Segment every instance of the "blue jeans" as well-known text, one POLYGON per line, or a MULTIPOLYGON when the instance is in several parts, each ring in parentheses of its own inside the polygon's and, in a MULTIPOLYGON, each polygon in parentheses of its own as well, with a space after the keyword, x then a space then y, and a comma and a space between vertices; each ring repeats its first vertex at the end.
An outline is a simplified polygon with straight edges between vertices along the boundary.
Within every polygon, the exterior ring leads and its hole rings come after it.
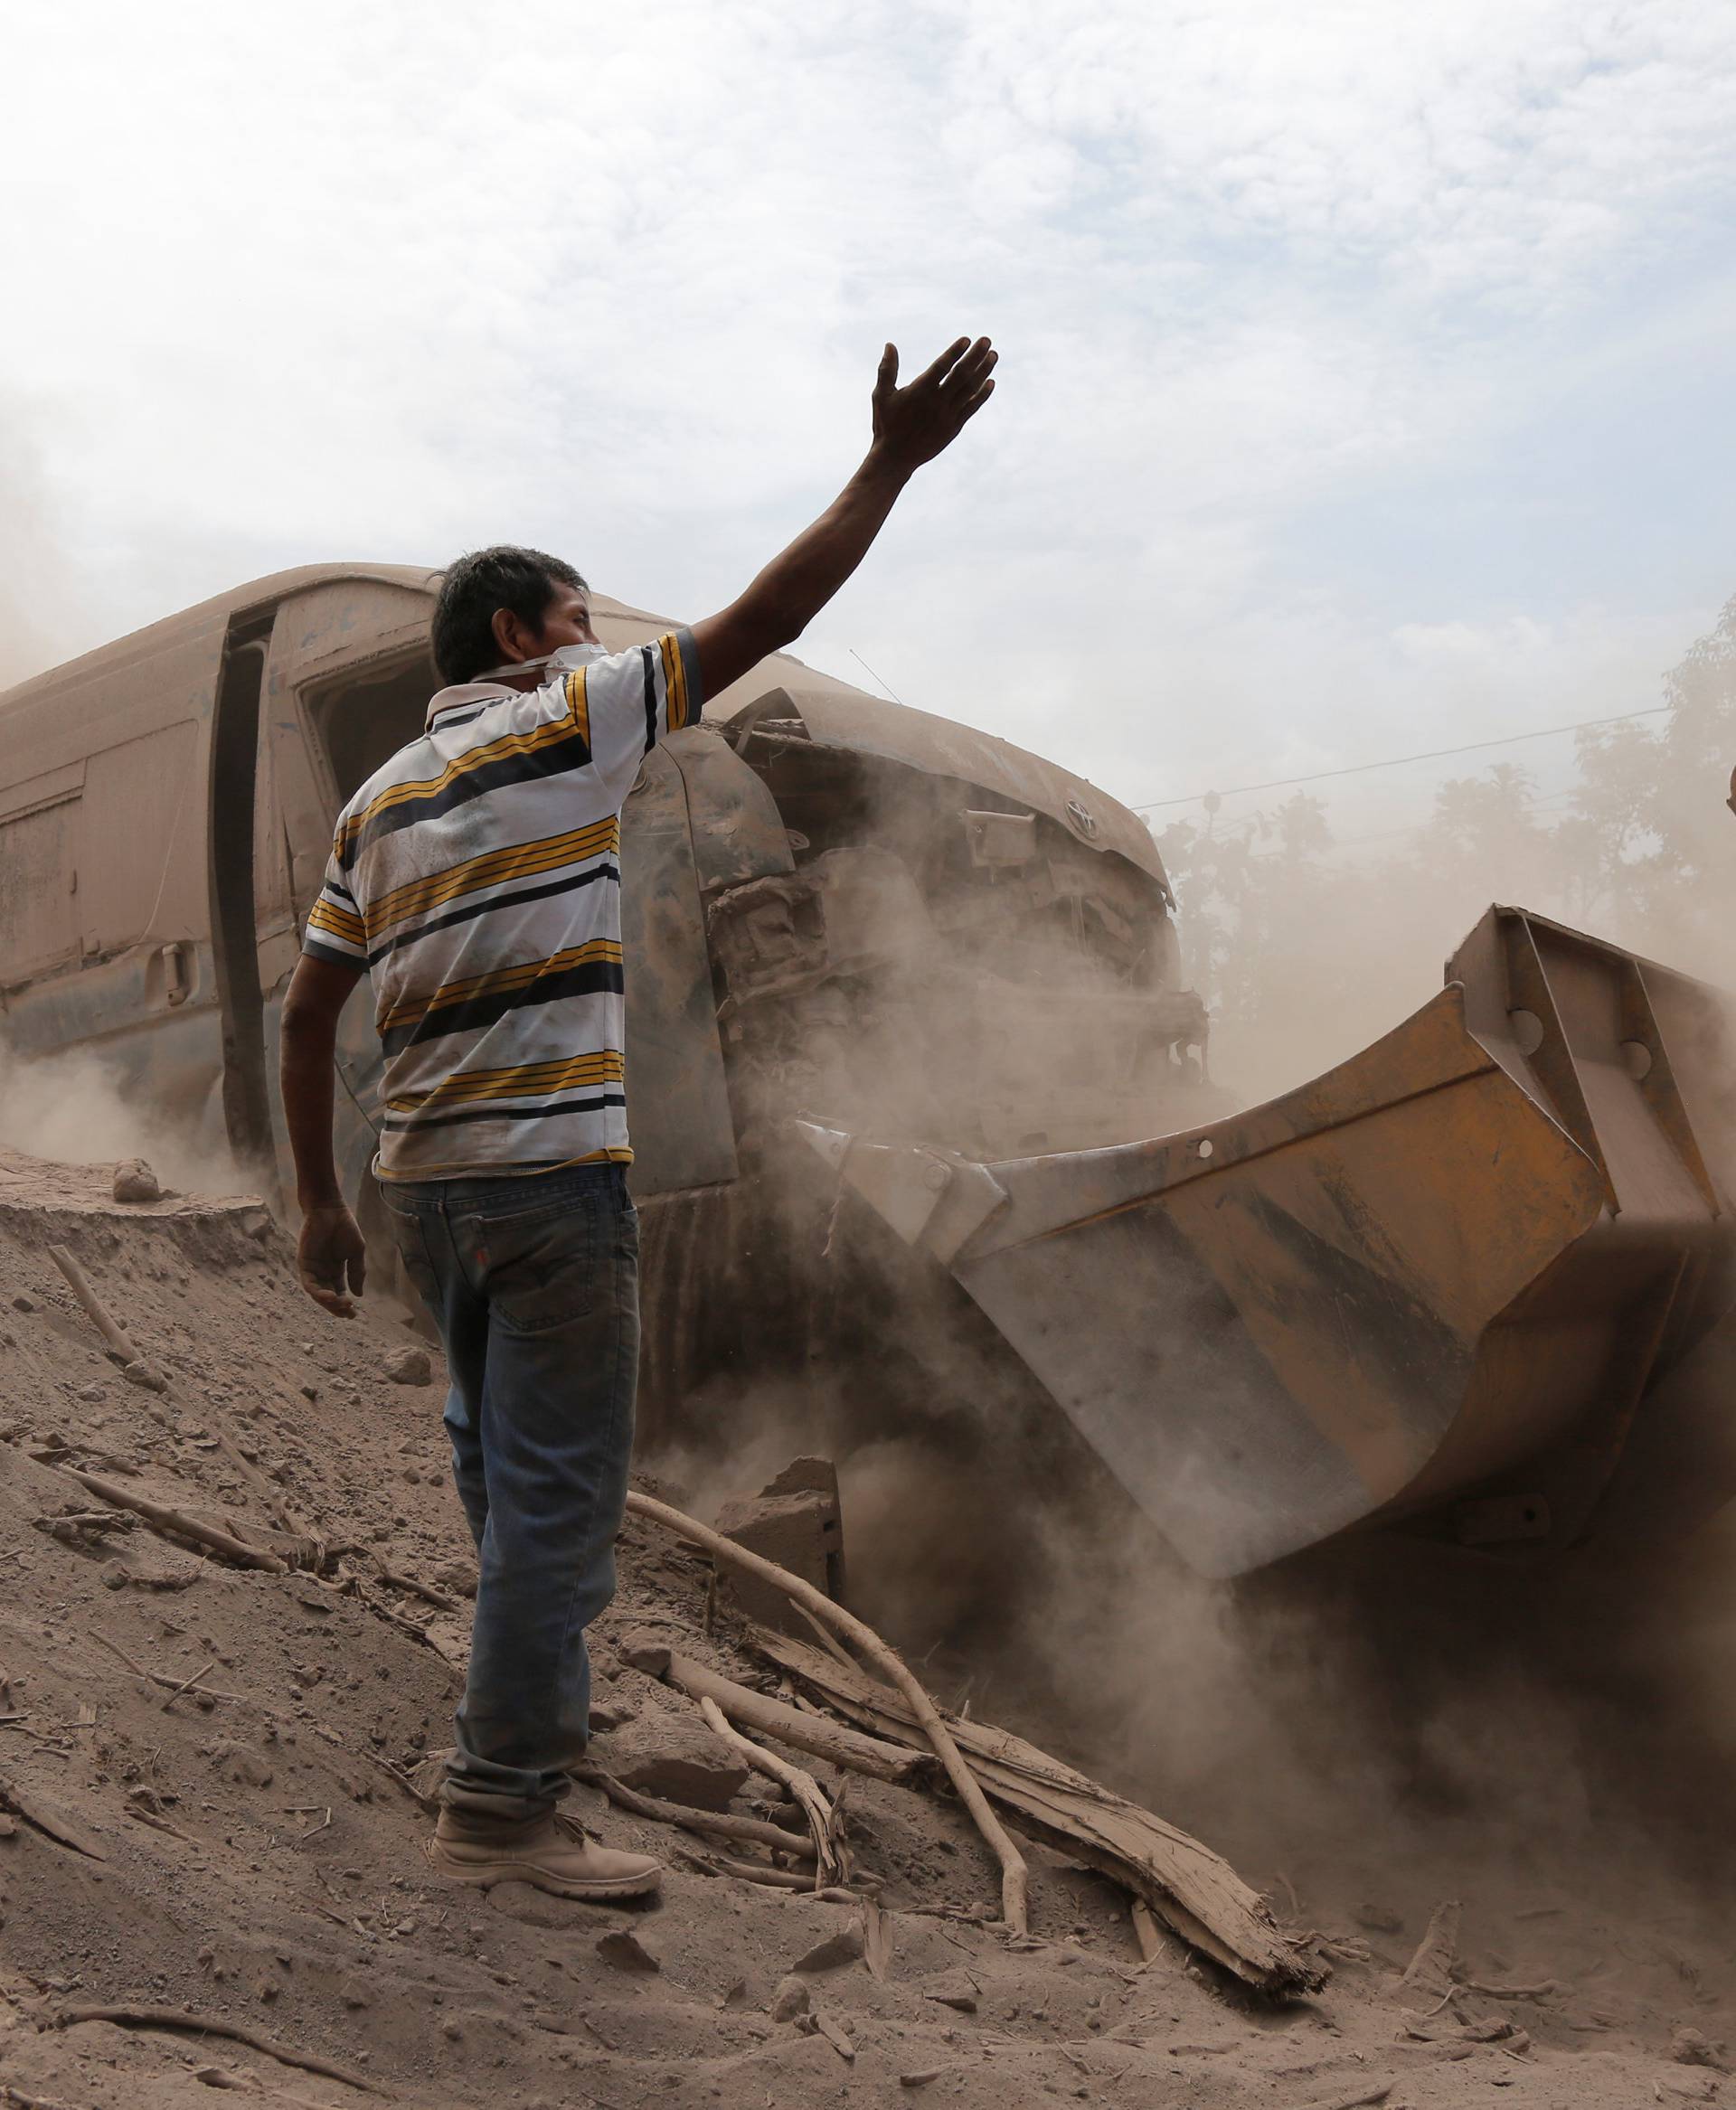
POLYGON ((480 1569, 467 1688, 456 1718, 457 1744, 442 1790, 448 1804, 482 1815, 532 1816, 553 1805, 587 1745, 590 1674, 583 1632, 615 1594, 614 1543, 625 1511, 639 1346, 637 1219, 619 1165, 601 1163, 534 1176, 380 1183, 406 1268, 439 1328, 452 1381, 445 1411, 457 1487, 478 1553, 480 1569))

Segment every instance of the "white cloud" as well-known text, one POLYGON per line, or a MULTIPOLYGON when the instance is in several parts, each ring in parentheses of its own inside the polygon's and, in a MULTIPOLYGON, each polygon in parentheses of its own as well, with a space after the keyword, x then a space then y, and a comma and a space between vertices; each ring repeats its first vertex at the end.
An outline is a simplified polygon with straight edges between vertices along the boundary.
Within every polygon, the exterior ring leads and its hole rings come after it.
MULTIPOLYGON (((605 589, 679 613, 714 604, 829 497, 863 442, 866 387, 883 335, 921 358, 957 327, 992 328, 1005 349, 999 396, 953 456, 916 485, 864 574, 816 628, 814 657, 858 676, 854 645, 904 694, 1059 754, 1135 797, 1335 761, 1471 719, 1494 730, 1631 702, 1727 585, 1684 545, 1681 584, 1603 603, 1565 569, 1514 598, 1450 570, 1397 588, 1382 572, 1393 528, 1454 478, 1495 512, 1516 480, 1513 452, 1575 385, 1627 391, 1643 418, 1705 306, 1731 204, 1736 15, 1691 0, 1466 0, 1428 11, 1369 0, 1100 0, 1087 14, 1044 0, 766 0, 750 11, 664 0, 613 10, 527 0, 509 18, 433 1, 138 9, 77 0, 10 23, 0 127, 0 264, 20 317, 0 343, 0 402, 29 405, 28 425, 72 556, 102 587, 80 614, 60 588, 33 589, 37 632, 63 650, 278 563, 343 554, 438 560, 458 545, 512 535, 568 549, 605 589)), ((1613 547, 1627 529, 1615 491, 1590 532, 1613 547)))

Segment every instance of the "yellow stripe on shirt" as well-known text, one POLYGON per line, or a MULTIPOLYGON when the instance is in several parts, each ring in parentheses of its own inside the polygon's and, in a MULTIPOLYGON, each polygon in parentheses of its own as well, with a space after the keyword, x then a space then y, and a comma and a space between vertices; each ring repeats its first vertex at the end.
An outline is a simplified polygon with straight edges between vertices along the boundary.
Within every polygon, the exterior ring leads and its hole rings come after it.
POLYGON ((368 926, 371 936, 382 936, 395 924, 467 892, 608 852, 619 852, 619 821, 616 815, 576 830, 486 852, 402 885, 370 904, 368 926))
POLYGON ((453 1073, 428 1092, 392 1098, 386 1103, 389 1112, 410 1113, 448 1103, 510 1097, 552 1097, 576 1085, 624 1081, 625 1058, 619 1050, 602 1049, 563 1060, 553 1060, 500 1069, 453 1073))
POLYGON ((618 940, 597 939, 562 950, 544 959, 522 963, 508 968, 440 985, 424 999, 405 1001, 375 1019, 381 1035, 420 1021, 432 1012, 493 993, 526 986, 546 975, 558 975, 572 967, 594 962, 621 963, 624 949, 618 940))
POLYGON ((349 943, 359 946, 365 943, 365 927, 360 915, 344 909, 328 899, 323 897, 316 900, 307 919, 308 928, 322 929, 349 943))
POLYGON ((687 692, 684 664, 678 642, 675 636, 666 635, 658 641, 664 673, 666 723, 670 731, 683 730, 688 722, 687 692))
POLYGON ((578 730, 588 749, 588 711, 581 730, 569 698, 569 710, 562 717, 531 732, 504 735, 454 759, 435 777, 400 784, 390 787, 345 820, 338 834, 335 845, 340 855, 354 843, 369 820, 382 812, 404 802, 436 796, 454 781, 509 756, 527 754, 571 737, 578 730))
POLYGON ((588 748, 590 743, 588 693, 584 669, 580 668, 569 674, 566 684, 569 716, 588 748))

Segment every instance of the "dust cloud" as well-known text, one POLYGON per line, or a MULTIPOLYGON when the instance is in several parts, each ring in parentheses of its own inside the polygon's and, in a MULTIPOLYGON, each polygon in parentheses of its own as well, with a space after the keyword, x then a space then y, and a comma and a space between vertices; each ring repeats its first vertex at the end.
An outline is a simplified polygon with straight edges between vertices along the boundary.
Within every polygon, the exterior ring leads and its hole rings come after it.
MULTIPOLYGON (((1230 1586, 1188 1573, 1093 1461, 1040 1427, 1042 1406, 971 1359, 963 1305, 918 1290, 860 1210, 787 1224, 813 1258, 836 1229, 839 1259, 814 1270, 813 1294, 864 1317, 855 1340, 828 1335, 776 1393, 733 1398, 703 1445, 678 1461, 707 1506, 756 1488, 797 1451, 826 1446, 839 1468, 854 1602, 918 1660, 941 1698, 1024 1732, 1223 1849, 1297 1921, 1384 1940, 1402 1958, 1444 1898, 1503 1931, 1505 1977, 1595 1981, 1637 1956, 1666 1984, 1687 1975, 1677 1937, 1713 1955, 1730 1876, 1736 1710, 1726 1698, 1736 1599, 1736 1534, 1705 1533, 1693 1551, 1525 1566, 1394 1535, 1322 1550, 1230 1586)), ((1518 904, 1714 984, 1736 984, 1736 822, 1723 806, 1736 744, 1736 622, 1730 611, 1665 685, 1673 716, 1660 731, 1627 726, 1585 743, 1573 784, 1545 795, 1517 768, 1446 782, 1429 822, 1396 840, 1336 845, 1326 809, 1304 799, 1250 824, 1169 832, 1159 843, 1179 894, 1183 972, 1212 1006, 1212 1080, 1248 1104, 1303 1082, 1394 1028, 1440 989, 1442 965, 1493 901, 1518 904)), ((766 1114, 872 1112, 872 1129, 991 1155, 1130 1139, 1215 1116, 1203 1098, 1096 1090, 1094 1006, 1127 1003, 1130 979, 1007 942, 986 919, 952 931, 977 981, 899 973, 894 1004, 863 1030, 834 993, 825 1033, 794 1047, 766 1114)), ((933 814, 876 815, 877 841, 936 840, 933 814)))
POLYGON ((1308 1911, 1339 1926, 1364 1900, 1394 1908, 1415 1930, 1443 1897, 1467 1898, 1494 1916, 1550 1904, 1562 1910, 1620 1909, 1643 1891, 1650 1908, 1699 1914, 1714 1909, 1731 1878, 1728 1737, 1706 1689, 1713 1658, 1670 1620, 1668 1578, 1637 1563, 1570 1564, 1552 1574, 1399 1540, 1325 1551, 1233 1586, 1208 1584, 1126 1540, 1071 1567, 1033 1629, 1035 1670, 1021 1702, 1131 1794, 1216 1842, 1273 1887, 1287 1879, 1308 1897, 1308 1911))
POLYGON ((119 1066, 89 1050, 72 1050, 49 1057, 23 1056, 0 1039, 0 1146, 49 1161, 90 1165, 141 1156, 149 1163, 165 1191, 220 1195, 256 1192, 259 1184, 243 1174, 218 1134, 214 1107, 203 1118, 179 1118, 151 1100, 119 1066))
POLYGON ((1588 918, 1559 888, 1538 885, 1496 849, 1485 871, 1472 877, 1392 863, 1335 876, 1317 916, 1297 916, 1282 942, 1237 966, 1244 1008, 1214 1017, 1210 1045, 1212 1078, 1244 1107, 1275 1097, 1347 1060, 1402 1022, 1440 990, 1445 965, 1492 903, 1523 907, 1719 987, 1736 988, 1736 920, 1728 909, 1736 899, 1736 818, 1728 815, 1731 841, 1718 875, 1665 918, 1618 900, 1588 918))
POLYGON ((1440 987, 1442 965, 1493 901, 1524 907, 1716 985, 1736 989, 1736 820, 1725 805, 1736 752, 1736 601, 1663 679, 1662 716, 1588 730, 1546 783, 1525 763, 1505 762, 1439 782, 1427 819, 1396 831, 1364 802, 1346 825, 1326 801, 1304 790, 1253 811, 1184 818, 1157 836, 1177 896, 1184 973, 1212 1010, 1212 1073, 1244 1104, 1274 1096, 1340 1062, 1398 1023, 1440 987))
POLYGON ((93 594, 65 546, 38 455, 27 436, 32 419, 15 400, 0 402, 0 488, 6 495, 0 509, 0 691, 29 677, 91 643, 93 594))

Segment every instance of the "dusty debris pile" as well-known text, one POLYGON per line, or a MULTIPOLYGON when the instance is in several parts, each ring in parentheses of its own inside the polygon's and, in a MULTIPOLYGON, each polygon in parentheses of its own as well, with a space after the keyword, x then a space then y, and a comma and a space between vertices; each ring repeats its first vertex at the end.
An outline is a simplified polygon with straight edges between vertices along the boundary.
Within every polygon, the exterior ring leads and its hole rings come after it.
POLYGON ((620 1598, 599 1629, 591 1776, 574 1799, 586 1822, 670 1863, 661 1902, 599 1909, 507 1885, 484 1895, 433 1879, 419 1853, 465 1643, 471 1562, 446 1472, 438 1379, 401 1314, 376 1301, 354 1325, 326 1321, 297 1293, 282 1237, 257 1203, 158 1195, 118 1201, 112 1170, 0 1160, 0 2102, 102 2110, 203 2102, 219 2086, 288 2103, 816 2105, 823 2100, 1253 2104, 1457 2102, 1468 2084, 1502 2085, 1514 2100, 1627 2103, 1657 2086, 1689 2096, 1723 2086, 1721 2014, 1710 1999, 1636 2015, 1532 1966, 1517 1944, 1486 1955, 1435 1929, 1428 1986, 1401 1977, 1423 1930, 1272 1923, 1264 1902, 1194 1841, 1009 1732, 944 1717, 1028 1871, 1027 1930, 1003 1917, 1003 1871, 903 1694, 821 1642, 747 1626, 719 1603, 709 1561, 643 1509, 624 1536, 620 1598), (1269 1992, 1252 1990, 1247 1936, 1269 1943, 1269 1992))

